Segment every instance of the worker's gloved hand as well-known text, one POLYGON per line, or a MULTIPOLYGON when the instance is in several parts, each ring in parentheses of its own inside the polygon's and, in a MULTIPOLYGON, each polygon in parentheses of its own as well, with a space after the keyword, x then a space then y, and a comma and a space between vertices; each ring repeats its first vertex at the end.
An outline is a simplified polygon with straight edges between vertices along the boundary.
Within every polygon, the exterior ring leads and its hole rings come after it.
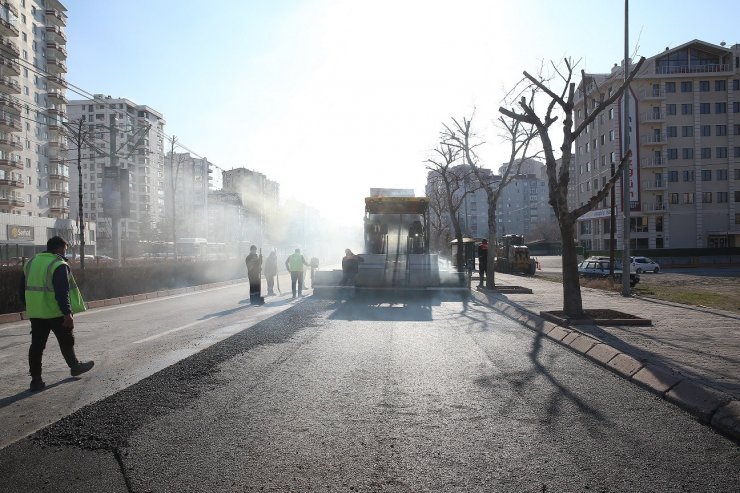
POLYGON ((71 314, 66 314, 68 315, 64 315, 64 319, 62 323, 62 326, 67 329, 72 330, 74 327, 74 323, 73 318, 71 314))

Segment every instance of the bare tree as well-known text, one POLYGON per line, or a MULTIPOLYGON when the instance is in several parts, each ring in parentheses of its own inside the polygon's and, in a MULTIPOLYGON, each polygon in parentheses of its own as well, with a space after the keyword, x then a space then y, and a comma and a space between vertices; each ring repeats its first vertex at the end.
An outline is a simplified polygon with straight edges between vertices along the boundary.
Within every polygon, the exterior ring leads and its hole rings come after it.
POLYGON ((534 239, 548 241, 548 242, 561 241, 560 230, 557 224, 551 221, 540 221, 534 225, 531 231, 534 239))
MULTIPOLYGON (((565 316, 572 318, 583 317, 583 310, 577 264, 577 257, 575 239, 575 230, 578 218, 593 208, 608 195, 615 183, 620 177, 624 166, 631 160, 631 154, 628 150, 621 160, 618 167, 604 186, 595 193, 587 203, 570 211, 567 201, 570 168, 573 144, 576 139, 599 114, 619 99, 641 68, 646 59, 642 58, 633 68, 625 81, 608 97, 601 91, 598 103, 589 114, 586 103, 584 119, 574 124, 573 116, 576 85, 572 82, 575 65, 571 59, 565 59, 566 70, 562 72, 556 67, 556 71, 564 83, 561 92, 557 93, 550 89, 548 82, 530 75, 527 71, 523 72, 525 80, 540 93, 546 94, 549 99, 543 117, 539 115, 532 101, 522 97, 519 102, 520 113, 516 109, 498 108, 502 114, 517 121, 535 126, 541 140, 546 162, 550 204, 553 208, 562 235, 563 309, 565 316), (552 124, 559 120, 554 111, 562 112, 563 122, 561 153, 562 161, 558 170, 555 153, 549 131, 552 124)), ((581 71, 584 84, 587 79, 586 73, 581 71)))
MULTIPOLYGON (((474 115, 469 118, 465 117, 461 120, 453 118, 451 126, 445 125, 443 140, 462 153, 462 157, 465 163, 475 175, 480 185, 486 191, 488 206, 488 218, 489 244, 495 249, 497 234, 497 223, 496 218, 498 200, 503 190, 520 171, 522 162, 537 157, 538 153, 529 154, 530 145, 538 133, 532 124, 523 123, 516 119, 500 117, 498 120, 503 131, 503 138, 510 144, 510 153, 508 162, 504 164, 501 178, 494 180, 493 175, 484 172, 478 156, 476 150, 482 143, 476 137, 472 130, 472 122, 474 115)), ((488 256, 486 287, 491 288, 495 287, 495 252, 490 252, 488 256)))
POLYGON ((432 247, 435 251, 440 252, 447 251, 451 238, 450 223, 448 219, 447 202, 444 186, 438 174, 430 172, 428 178, 426 189, 426 194, 429 200, 430 222, 430 234, 432 247))
POLYGON ((431 171, 432 179, 438 179, 441 186, 442 197, 446 203, 446 208, 458 246, 455 264, 459 272, 464 271, 463 242, 463 233, 459 216, 459 211, 467 195, 474 193, 479 188, 476 183, 471 187, 471 171, 461 166, 454 166, 460 157, 460 150, 446 142, 442 142, 433 150, 435 157, 427 160, 427 169, 431 171))

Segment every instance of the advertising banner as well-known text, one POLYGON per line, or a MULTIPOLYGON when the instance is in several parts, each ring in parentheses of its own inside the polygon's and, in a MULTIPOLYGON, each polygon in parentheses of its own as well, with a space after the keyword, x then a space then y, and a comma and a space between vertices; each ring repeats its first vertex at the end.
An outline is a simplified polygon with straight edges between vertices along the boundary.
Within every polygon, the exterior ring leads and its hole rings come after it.
POLYGON ((22 241, 33 242, 34 238, 34 227, 32 226, 11 225, 7 225, 7 234, 8 240, 15 241, 22 241))

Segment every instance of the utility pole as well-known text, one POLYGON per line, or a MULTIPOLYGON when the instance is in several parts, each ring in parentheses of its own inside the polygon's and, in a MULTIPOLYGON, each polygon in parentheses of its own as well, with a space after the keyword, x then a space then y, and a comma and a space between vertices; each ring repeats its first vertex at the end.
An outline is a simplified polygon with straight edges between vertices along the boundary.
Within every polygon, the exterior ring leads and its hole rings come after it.
MULTIPOLYGON (((630 177, 634 155, 624 167, 622 179, 623 203, 623 213, 624 217, 623 230, 622 278, 622 296, 629 297, 631 293, 630 282, 630 268, 631 264, 630 255, 630 207, 631 209, 630 194, 631 182, 630 177)), ((623 130, 622 155, 626 156, 629 151, 629 131, 631 127, 629 119, 629 104, 630 88, 626 87, 623 94, 623 130)), ((623 75, 626 83, 628 77, 629 54, 628 37, 628 6, 629 0, 625 0, 624 9, 624 58, 623 75)))
MULTIPOLYGON (((112 242, 113 256, 120 266, 121 260, 121 233, 120 228, 121 212, 122 203, 119 199, 119 207, 111 212, 112 234, 112 242)), ((110 125, 109 149, 110 167, 118 170, 118 162, 116 150, 117 127, 116 124, 116 115, 114 112, 109 115, 110 125)))
POLYGON ((174 151, 177 139, 173 134, 171 141, 170 161, 171 167, 170 177, 172 193, 172 223, 171 227, 172 231, 173 251, 173 259, 177 261, 177 248, 176 225, 176 199, 175 194, 179 169, 179 161, 178 159, 177 173, 174 164, 174 151))
POLYGON ((83 270, 85 266, 85 246, 84 227, 83 204, 83 198, 82 171, 81 162, 82 156, 81 152, 82 142, 82 130, 84 122, 84 115, 82 115, 78 123, 77 130, 77 159, 78 181, 78 216, 80 240, 80 266, 83 270))

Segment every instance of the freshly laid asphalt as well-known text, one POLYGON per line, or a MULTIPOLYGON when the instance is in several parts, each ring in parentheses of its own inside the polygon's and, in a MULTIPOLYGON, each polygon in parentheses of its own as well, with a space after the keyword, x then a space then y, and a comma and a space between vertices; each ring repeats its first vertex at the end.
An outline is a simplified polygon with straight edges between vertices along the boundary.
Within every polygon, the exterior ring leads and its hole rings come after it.
MULTIPOLYGON (((533 286, 533 296, 475 292, 468 303, 456 299, 381 303, 358 300, 339 302, 307 298, 208 347, 58 421, 35 434, 0 450, 0 491, 335 491, 737 491, 740 484, 740 448, 733 442, 676 405, 635 384, 635 380, 589 358, 547 332, 557 331, 532 315, 537 310, 559 309, 560 285, 538 279, 499 276, 501 283, 533 286)), ((680 323, 694 309, 584 290, 584 305, 633 312, 640 302, 680 312, 653 312, 655 326, 630 328, 581 327, 573 342, 590 330, 624 351, 635 349, 659 362, 679 366, 681 352, 691 353, 688 342, 712 340, 712 334, 698 335, 680 323), (665 316, 684 343, 670 343, 660 316, 665 316)), ((680 367, 692 377, 731 393, 739 374, 714 366, 709 356, 704 370, 691 360, 680 367)), ((723 333, 738 331, 731 314, 716 313, 713 320, 728 320, 723 333)), ((717 360, 736 366, 737 351, 717 354, 717 360)), ((637 361, 643 370, 651 360, 637 361)))

